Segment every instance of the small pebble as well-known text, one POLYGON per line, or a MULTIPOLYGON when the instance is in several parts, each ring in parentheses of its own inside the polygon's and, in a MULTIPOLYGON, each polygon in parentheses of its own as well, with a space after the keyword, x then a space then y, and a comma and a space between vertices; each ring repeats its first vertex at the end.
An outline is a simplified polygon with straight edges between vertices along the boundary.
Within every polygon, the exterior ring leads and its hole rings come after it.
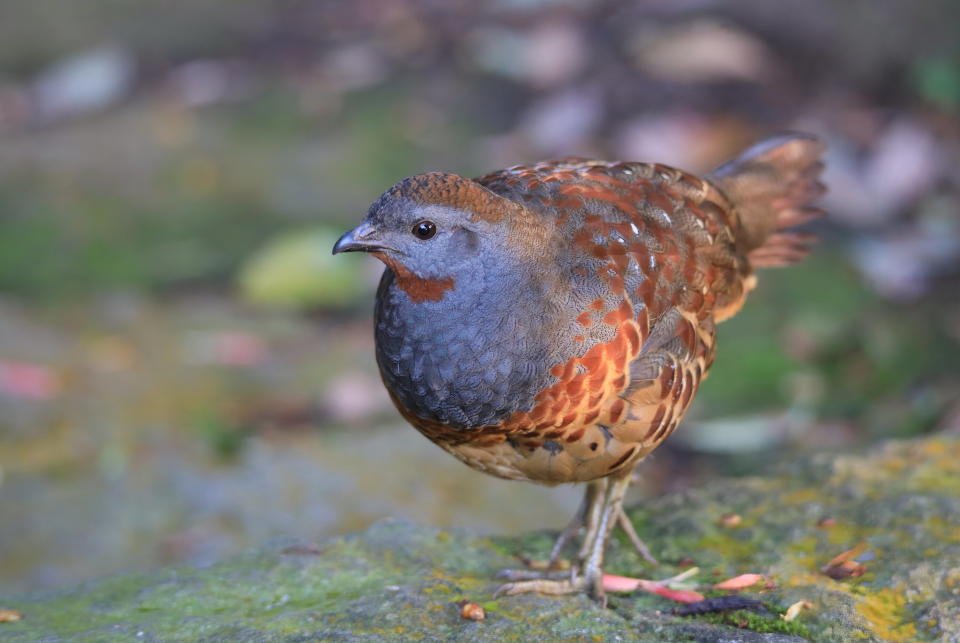
POLYGON ((460 613, 462 618, 474 621, 483 621, 485 618, 485 611, 483 607, 474 602, 466 601, 461 606, 461 611, 460 613))
POLYGON ((23 616, 21 612, 15 610, 5 609, 0 609, 0 623, 7 622, 13 622, 21 620, 23 616))
POLYGON ((728 528, 732 528, 740 525, 742 521, 742 517, 739 514, 731 513, 730 514, 726 514, 720 518, 719 524, 724 527, 728 528))

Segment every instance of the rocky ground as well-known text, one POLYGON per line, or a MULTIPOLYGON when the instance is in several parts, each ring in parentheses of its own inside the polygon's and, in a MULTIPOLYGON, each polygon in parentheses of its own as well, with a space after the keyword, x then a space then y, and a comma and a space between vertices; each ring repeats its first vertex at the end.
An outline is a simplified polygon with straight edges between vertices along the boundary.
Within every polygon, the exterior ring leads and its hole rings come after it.
POLYGON ((309 640, 642 641, 960 641, 960 462, 956 457, 960 439, 940 436, 917 441, 889 443, 864 455, 822 455, 793 464, 775 475, 720 482, 698 490, 658 498, 630 512, 641 535, 664 562, 659 569, 649 569, 621 539, 610 547, 609 573, 663 579, 695 564, 701 571, 689 581, 709 597, 729 594, 709 587, 730 576, 756 572, 765 578, 741 594, 762 601, 766 608, 684 617, 672 613, 680 604, 650 593, 613 594, 606 610, 581 597, 547 598, 534 595, 493 599, 496 570, 517 565, 520 554, 536 559, 546 556, 554 533, 535 533, 516 538, 484 537, 387 520, 357 534, 322 543, 276 543, 205 568, 179 567, 144 575, 114 577, 55 592, 0 598, 0 608, 19 620, 0 623, 0 641, 189 640, 305 641, 309 640), (484 621, 462 619, 460 601, 476 601, 486 612, 484 621), (834 565, 832 577, 822 570, 837 555, 856 548, 855 560, 834 565), (789 606, 803 600, 812 604, 790 622, 781 618, 789 606))

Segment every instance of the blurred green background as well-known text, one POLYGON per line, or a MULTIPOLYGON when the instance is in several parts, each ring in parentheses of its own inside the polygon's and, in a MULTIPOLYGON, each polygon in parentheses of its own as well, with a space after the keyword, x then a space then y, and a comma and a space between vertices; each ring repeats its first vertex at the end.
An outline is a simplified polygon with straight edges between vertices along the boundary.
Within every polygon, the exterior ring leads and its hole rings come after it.
POLYGON ((490 479, 454 461, 402 423, 381 389, 373 360, 371 308, 380 266, 372 258, 330 257, 331 245, 385 188, 404 176, 434 169, 474 176, 500 167, 567 154, 665 162, 698 172, 707 170, 762 136, 787 128, 816 132, 828 142, 829 218, 813 227, 823 239, 814 256, 797 268, 766 272, 745 310, 720 330, 719 359, 684 427, 642 467, 631 502, 727 474, 746 475, 813 451, 855 449, 879 440, 960 429, 960 44, 960 4, 814 0, 654 1, 172 0, 0 0, 0 595, 175 562, 204 563, 272 538, 324 538, 390 515, 502 533, 565 525, 580 496, 576 488, 549 489, 490 479))

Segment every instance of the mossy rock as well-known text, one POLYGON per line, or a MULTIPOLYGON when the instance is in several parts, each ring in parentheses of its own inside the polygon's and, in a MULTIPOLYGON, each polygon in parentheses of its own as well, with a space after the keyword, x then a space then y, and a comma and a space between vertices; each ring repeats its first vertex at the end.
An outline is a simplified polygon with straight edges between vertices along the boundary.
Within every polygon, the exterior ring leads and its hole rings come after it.
POLYGON ((387 520, 359 533, 321 544, 274 545, 203 568, 176 567, 151 574, 110 578, 50 593, 0 598, 0 607, 23 613, 21 621, 0 623, 0 641, 232 641, 394 640, 555 641, 886 641, 960 641, 960 463, 957 439, 940 437, 916 442, 890 444, 865 456, 819 456, 770 477, 730 480, 658 499, 630 512, 640 532, 664 563, 659 570, 648 569, 619 537, 610 547, 609 572, 651 578, 673 575, 681 559, 693 558, 704 584, 746 572, 762 573, 769 581, 744 592, 768 605, 768 613, 739 612, 682 617, 671 614, 676 604, 649 594, 611 596, 607 610, 581 596, 553 598, 532 595, 492 599, 498 569, 518 566, 517 553, 543 558, 554 534, 536 533, 517 538, 490 538, 387 520), (868 543, 863 574, 835 581, 819 571, 827 561, 860 542, 868 543), (485 621, 462 620, 457 602, 475 600, 486 609, 485 621), (803 599, 814 605, 789 624, 778 617, 787 606, 803 599), (723 526, 725 513, 741 516, 737 526, 723 526))

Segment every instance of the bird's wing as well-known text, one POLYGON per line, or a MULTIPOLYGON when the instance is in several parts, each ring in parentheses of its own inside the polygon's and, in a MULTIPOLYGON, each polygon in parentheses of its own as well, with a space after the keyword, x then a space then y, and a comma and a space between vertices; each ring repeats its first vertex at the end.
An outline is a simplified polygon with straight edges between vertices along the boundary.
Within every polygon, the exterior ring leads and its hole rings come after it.
POLYGON ((569 281, 588 294, 578 314, 589 314, 595 323, 626 300, 635 312, 645 341, 671 310, 697 320, 726 318, 728 309, 740 303, 749 284, 749 263, 736 246, 737 215, 728 200, 711 183, 680 170, 658 164, 609 162, 571 158, 510 168, 476 179, 494 193, 524 205, 527 211, 537 213, 559 236, 556 243, 567 251, 558 254, 568 273, 569 281), (599 281, 605 292, 605 308, 598 309, 593 294, 599 281))
POLYGON ((715 320, 743 299, 749 265, 736 248, 736 215, 727 199, 711 183, 676 169, 657 164, 605 162, 585 159, 565 159, 499 171, 477 180, 487 188, 555 221, 573 252, 562 254, 569 259, 570 280, 575 286, 573 311, 583 328, 574 327, 585 339, 584 348, 615 341, 618 325, 635 327, 641 341, 639 352, 629 365, 626 383, 611 393, 613 409, 626 405, 621 412, 600 415, 616 422, 609 429, 617 443, 636 446, 631 459, 656 447, 676 427, 713 360, 715 349, 715 320), (577 300, 576 289, 587 294, 577 300), (598 282, 604 295, 596 296, 598 282))

